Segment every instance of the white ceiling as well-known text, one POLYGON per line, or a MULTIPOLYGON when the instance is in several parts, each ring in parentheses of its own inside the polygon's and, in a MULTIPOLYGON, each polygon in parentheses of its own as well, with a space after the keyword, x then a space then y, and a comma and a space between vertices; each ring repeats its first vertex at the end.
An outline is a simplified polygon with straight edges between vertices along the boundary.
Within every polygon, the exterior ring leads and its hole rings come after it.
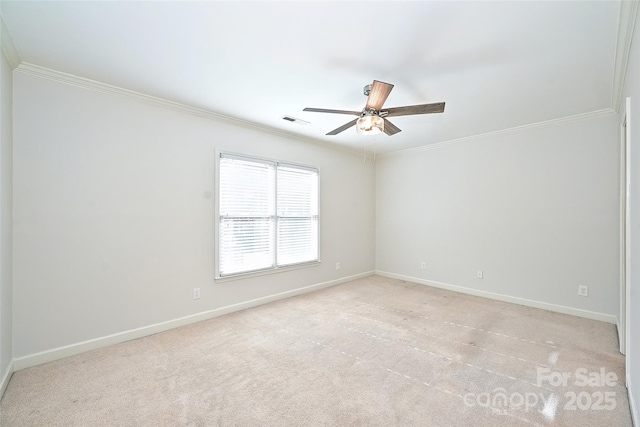
POLYGON ((211 1, 191 2, 169 1, 125 2, 1 1, 1 15, 23 62, 67 73, 358 150, 375 145, 376 153, 405 149, 614 107, 613 102, 615 54, 620 10, 620 1, 409 1, 368 2, 324 1, 211 1), (392 118, 402 132, 395 135, 359 136, 353 128, 335 136, 324 136, 327 132, 351 120, 354 116, 303 112, 304 107, 361 110, 365 103, 362 87, 376 79, 396 85, 384 106, 391 107, 446 101, 445 113, 392 118), (306 127, 280 119, 285 114, 311 122, 306 127))

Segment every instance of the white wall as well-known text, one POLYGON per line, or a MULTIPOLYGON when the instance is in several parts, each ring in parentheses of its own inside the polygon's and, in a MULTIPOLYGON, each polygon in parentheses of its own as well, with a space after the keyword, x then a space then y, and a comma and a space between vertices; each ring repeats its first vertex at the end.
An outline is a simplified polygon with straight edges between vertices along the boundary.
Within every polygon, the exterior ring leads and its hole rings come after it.
POLYGON ((12 359, 12 145, 12 115, 13 89, 12 70, 2 50, 0 50, 0 97, 1 103, 0 110, 0 397, 11 373, 12 359))
POLYGON ((626 75, 623 96, 623 103, 620 113, 620 119, 624 118, 625 110, 624 104, 626 96, 631 98, 631 107, 628 125, 631 133, 630 146, 630 167, 631 181, 629 207, 630 211, 630 252, 631 265, 630 272, 630 322, 628 326, 631 339, 627 351, 630 357, 630 366, 627 366, 627 374, 630 380, 629 387, 631 407, 636 424, 640 422, 640 20, 637 16, 626 75))
POLYGON ((440 144, 439 148, 418 150, 378 157, 376 171, 376 190, 377 242, 376 269, 381 273, 486 296, 506 296, 505 300, 596 318, 613 322, 618 311, 619 273, 619 158, 617 117, 611 113, 573 121, 568 120, 449 144, 440 144), (589 285, 589 298, 577 296, 578 284, 589 285), (477 270, 483 270, 484 279, 476 278, 477 270), (420 270, 420 262, 427 262, 427 270, 420 270))
POLYGON ((371 272, 375 264, 374 169, 372 162, 364 163, 361 156, 315 144, 195 116, 138 101, 89 90, 16 71, 14 80, 14 356, 17 361, 55 349, 299 288, 371 272), (321 265, 281 273, 214 284, 214 170, 216 149, 238 152, 318 166, 321 174, 321 265), (191 289, 201 287, 201 300, 191 300, 191 289), (341 270, 335 270, 335 262, 341 261, 341 270))

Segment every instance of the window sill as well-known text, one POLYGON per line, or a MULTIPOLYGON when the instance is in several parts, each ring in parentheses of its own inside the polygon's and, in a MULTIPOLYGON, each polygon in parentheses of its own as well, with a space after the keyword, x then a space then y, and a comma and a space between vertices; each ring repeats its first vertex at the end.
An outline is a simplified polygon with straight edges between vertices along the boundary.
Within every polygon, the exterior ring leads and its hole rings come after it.
POLYGON ((213 278, 216 283, 223 283, 231 281, 241 280, 256 277, 273 274, 280 273, 317 266, 323 262, 320 260, 310 262, 281 267, 265 270, 243 273, 227 276, 217 276, 213 278))

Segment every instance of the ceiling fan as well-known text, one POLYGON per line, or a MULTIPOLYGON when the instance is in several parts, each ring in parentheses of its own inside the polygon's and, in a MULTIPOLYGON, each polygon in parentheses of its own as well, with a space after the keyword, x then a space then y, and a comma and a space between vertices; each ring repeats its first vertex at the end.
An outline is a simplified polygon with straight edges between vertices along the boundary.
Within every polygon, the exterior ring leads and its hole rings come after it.
POLYGON ((355 115, 359 117, 329 132, 325 135, 336 135, 355 125, 358 133, 365 134, 377 134, 383 132, 390 136, 402 131, 387 119, 387 117, 422 114, 443 113, 445 105, 445 102, 389 108, 383 109, 383 105, 395 85, 374 80, 372 85, 367 85, 363 88, 364 94, 367 98, 367 102, 362 111, 339 110, 316 108, 304 108, 304 111, 343 114, 355 115))

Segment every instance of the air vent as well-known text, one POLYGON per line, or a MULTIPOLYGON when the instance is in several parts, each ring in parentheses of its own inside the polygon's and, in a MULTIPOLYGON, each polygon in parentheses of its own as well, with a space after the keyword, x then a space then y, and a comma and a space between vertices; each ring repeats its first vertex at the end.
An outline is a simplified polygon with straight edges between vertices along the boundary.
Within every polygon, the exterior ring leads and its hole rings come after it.
POLYGON ((310 123, 310 122, 297 118, 289 116, 283 116, 282 119, 291 122, 296 123, 302 125, 306 125, 310 123))

